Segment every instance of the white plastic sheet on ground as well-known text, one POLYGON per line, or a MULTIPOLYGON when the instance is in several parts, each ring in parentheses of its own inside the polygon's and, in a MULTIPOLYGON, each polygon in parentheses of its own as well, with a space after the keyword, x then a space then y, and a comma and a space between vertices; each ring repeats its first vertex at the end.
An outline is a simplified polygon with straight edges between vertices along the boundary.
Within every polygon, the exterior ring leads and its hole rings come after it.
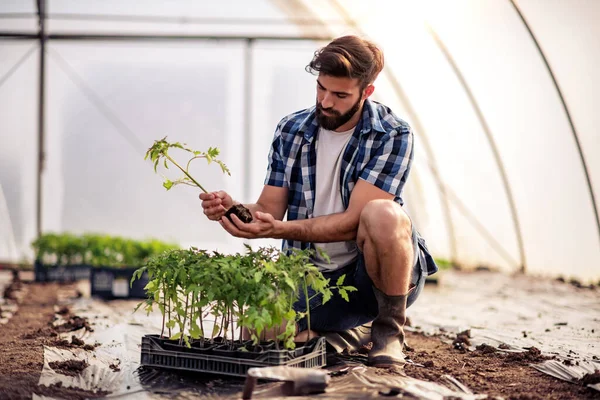
MULTIPOLYGON (((78 348, 74 349, 44 348, 44 366, 38 384, 49 386, 61 381, 63 387, 71 387, 91 391, 110 391, 108 398, 159 399, 176 397, 187 398, 199 395, 223 398, 239 398, 243 383, 241 379, 223 379, 217 375, 206 375, 195 373, 181 373, 164 370, 139 370, 141 336, 160 333, 161 317, 157 310, 148 316, 143 311, 133 312, 137 300, 122 300, 107 302, 82 297, 70 305, 72 315, 87 317, 94 331, 89 333, 85 329, 61 334, 61 338, 71 341, 73 335, 89 344, 100 344, 93 352, 78 348), (90 365, 75 377, 67 376, 54 371, 49 364, 55 361, 66 361, 72 359, 85 361, 90 365), (111 365, 118 366, 119 370, 112 369, 111 365)), ((449 377, 447 386, 406 377, 394 376, 379 376, 370 369, 359 364, 344 376, 333 379, 326 393, 318 396, 324 398, 347 398, 350 394, 364 393, 366 397, 377 397, 379 392, 392 393, 409 393, 424 399, 438 400, 448 396, 459 399, 472 400, 480 398, 449 377)), ((277 383, 258 386, 255 398, 268 397, 277 383)), ((47 398, 34 394, 34 400, 42 400, 47 398)), ((54 325, 62 323, 60 317, 54 325)))
MULTIPOLYGON (((498 273, 479 272, 470 274, 447 271, 442 278, 443 284, 438 287, 427 286, 419 299, 408 311, 414 329, 430 333, 446 332, 451 335, 470 328, 472 348, 483 343, 496 347, 502 343, 510 345, 509 351, 521 351, 533 346, 541 350, 543 354, 553 355, 557 358, 535 366, 538 370, 563 380, 574 381, 600 368, 600 292, 596 289, 579 289, 572 285, 551 280, 521 275, 510 276, 498 273)), ((598 390, 600 385, 589 385, 598 390)))

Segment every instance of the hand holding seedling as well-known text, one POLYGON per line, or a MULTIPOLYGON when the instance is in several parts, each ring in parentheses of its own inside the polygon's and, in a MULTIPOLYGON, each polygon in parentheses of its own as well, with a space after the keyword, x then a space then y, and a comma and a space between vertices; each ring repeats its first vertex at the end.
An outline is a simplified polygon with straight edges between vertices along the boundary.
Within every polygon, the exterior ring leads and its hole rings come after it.
POLYGON ((252 217, 249 211, 242 205, 233 205, 233 201, 230 196, 223 192, 215 192, 209 193, 198 181, 193 178, 189 172, 190 165, 193 160, 203 158, 209 163, 214 162, 218 164, 224 173, 231 175, 227 166, 221 161, 216 158, 220 152, 218 148, 210 147, 207 152, 192 150, 185 145, 178 142, 171 143, 167 142, 166 137, 160 140, 155 140, 154 144, 147 151, 144 159, 150 158, 154 165, 155 172, 157 172, 158 165, 162 161, 165 168, 169 168, 168 163, 173 164, 185 174, 180 178, 175 180, 171 180, 163 176, 164 180, 163 185, 169 191, 174 185, 183 184, 199 187, 203 193, 199 196, 203 201, 203 208, 205 209, 205 213, 211 220, 218 220, 223 214, 230 218, 230 214, 235 214, 245 222, 252 222, 252 217), (168 153, 169 149, 179 149, 192 154, 185 167, 183 167, 168 153), (206 200, 210 201, 210 212, 207 213, 204 202, 206 200))
POLYGON ((217 221, 221 219, 221 218, 229 208, 233 206, 233 200, 230 195, 223 191, 217 191, 219 192, 204 193, 200 193, 199 197, 202 201, 202 206, 205 214, 210 220, 217 221))
POLYGON ((219 222, 224 229, 233 236, 241 238, 251 239, 262 238, 269 238, 278 239, 282 238, 282 231, 281 227, 283 222, 275 219, 271 214, 263 212, 256 212, 255 217, 252 223, 246 223, 239 218, 234 214, 228 218, 222 218, 219 222))

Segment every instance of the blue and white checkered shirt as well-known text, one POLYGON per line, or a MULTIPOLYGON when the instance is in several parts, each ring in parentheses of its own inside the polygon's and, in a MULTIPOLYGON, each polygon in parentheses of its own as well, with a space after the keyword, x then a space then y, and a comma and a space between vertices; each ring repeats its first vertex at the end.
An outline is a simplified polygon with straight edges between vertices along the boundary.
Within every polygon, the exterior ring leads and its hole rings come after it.
MULTIPOLYGON (((343 153, 340 177, 341 194, 344 207, 348 207, 350 195, 358 179, 362 179, 393 195, 396 202, 403 206, 402 193, 413 159, 413 134, 409 125, 394 114, 388 107, 367 99, 364 104, 362 116, 353 133, 343 153)), ((315 114, 315 106, 284 117, 277 126, 269 156, 269 161, 265 185, 289 188, 287 215, 288 220, 308 219, 313 217, 315 191, 316 159, 317 134, 319 127, 315 114)), ((311 249, 311 243, 289 240, 283 240, 283 248, 311 249)), ((427 271, 429 275, 436 271, 435 262, 431 267, 428 262, 427 271)), ((426 247, 424 242, 419 236, 419 243, 426 247)))

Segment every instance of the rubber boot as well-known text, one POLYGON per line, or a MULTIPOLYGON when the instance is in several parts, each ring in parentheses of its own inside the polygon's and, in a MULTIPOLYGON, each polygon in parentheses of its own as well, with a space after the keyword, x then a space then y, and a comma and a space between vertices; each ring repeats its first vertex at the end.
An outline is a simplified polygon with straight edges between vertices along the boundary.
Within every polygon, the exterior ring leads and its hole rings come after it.
POLYGON ((372 322, 371 337, 373 344, 368 356, 368 364, 371 366, 384 368, 401 367, 406 363, 403 351, 404 337, 404 332, 403 328, 406 320, 406 306, 409 293, 405 295, 395 296, 388 296, 373 286, 374 292, 377 300, 379 313, 375 320, 372 322))
POLYGON ((361 348, 371 342, 371 321, 369 323, 352 328, 345 331, 335 332, 323 332, 320 334, 326 338, 327 342, 337 353, 341 353, 345 351, 350 352, 359 352, 361 348))

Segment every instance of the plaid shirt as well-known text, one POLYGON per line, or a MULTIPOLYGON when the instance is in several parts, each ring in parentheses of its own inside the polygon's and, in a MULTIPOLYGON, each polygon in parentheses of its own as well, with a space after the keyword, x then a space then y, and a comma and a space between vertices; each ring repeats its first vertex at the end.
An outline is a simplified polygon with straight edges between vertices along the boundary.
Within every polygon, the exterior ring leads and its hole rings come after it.
MULTIPOLYGON (((385 191, 393 194, 396 202, 403 206, 402 193, 413 159, 413 135, 410 126, 404 121, 395 116, 389 108, 374 101, 365 100, 362 116, 343 153, 340 177, 341 193, 344 208, 348 207, 350 195, 358 179, 362 179, 385 191)), ((317 133, 319 128, 314 106, 287 116, 280 121, 276 130, 269 155, 269 161, 265 185, 289 188, 287 214, 287 220, 309 219, 313 217, 315 190, 317 133)), ((293 248, 304 249, 313 247, 311 243, 289 240, 283 240, 283 248, 293 248)), ((431 265, 428 259, 426 272, 430 275, 438 270, 431 258, 431 265)), ((430 257, 423 239, 419 236, 420 247, 430 257)))

